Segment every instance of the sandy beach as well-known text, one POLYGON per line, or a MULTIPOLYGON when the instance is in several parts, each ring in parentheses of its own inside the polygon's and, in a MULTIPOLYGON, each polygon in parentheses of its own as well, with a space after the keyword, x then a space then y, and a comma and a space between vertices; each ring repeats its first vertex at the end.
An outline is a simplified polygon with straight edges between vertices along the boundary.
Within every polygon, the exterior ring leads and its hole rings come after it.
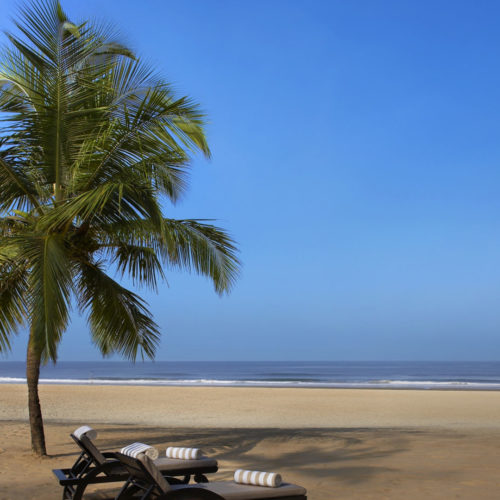
MULTIPOLYGON (((96 443, 104 450, 114 450, 133 441, 148 442, 163 450, 168 445, 200 446, 208 455, 218 458, 220 469, 216 478, 228 479, 237 467, 281 472, 285 480, 306 486, 309 499, 470 499, 497 499, 500 488, 500 392, 474 391, 434 391, 244 388, 68 386, 42 385, 40 391, 45 420, 49 458, 40 460, 30 455, 26 403, 26 388, 22 385, 0 385, 0 500, 24 498, 46 500, 60 497, 62 491, 50 469, 69 466, 77 451, 68 434, 79 425, 88 424, 100 431, 96 443)), ((101 486, 89 491, 88 499, 113 498, 113 490, 101 486)))

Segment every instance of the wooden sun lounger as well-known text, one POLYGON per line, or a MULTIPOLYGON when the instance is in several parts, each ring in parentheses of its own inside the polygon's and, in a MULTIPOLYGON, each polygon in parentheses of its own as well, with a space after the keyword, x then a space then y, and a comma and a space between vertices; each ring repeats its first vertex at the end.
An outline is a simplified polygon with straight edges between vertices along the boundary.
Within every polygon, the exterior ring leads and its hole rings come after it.
POLYGON ((129 500, 133 498, 143 500, 307 500, 306 490, 300 486, 285 483, 276 488, 239 484, 232 481, 215 481, 210 483, 190 484, 169 484, 151 459, 143 454, 138 458, 132 458, 117 452, 117 458, 128 472, 130 476, 115 500, 129 500))
MULTIPOLYGON (((89 484, 120 482, 126 481, 130 475, 123 465, 117 458, 117 454, 113 452, 101 453, 91 440, 86 435, 79 438, 71 434, 72 438, 82 451, 71 468, 52 470, 63 488, 62 500, 80 500, 89 484)), ((155 461, 156 466, 165 480, 172 484, 188 484, 192 475, 196 483, 208 482, 205 474, 217 472, 218 466, 216 459, 204 458, 197 460, 182 460, 161 458, 155 461)))

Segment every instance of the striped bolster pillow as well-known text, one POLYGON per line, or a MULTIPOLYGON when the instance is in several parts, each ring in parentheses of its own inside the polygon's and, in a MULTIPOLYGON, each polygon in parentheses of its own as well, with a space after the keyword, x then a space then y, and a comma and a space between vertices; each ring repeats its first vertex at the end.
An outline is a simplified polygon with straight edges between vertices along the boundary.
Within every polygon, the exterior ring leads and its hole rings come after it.
POLYGON ((154 460, 158 458, 159 454, 157 449, 147 444, 141 443, 136 442, 121 449, 120 452, 125 455, 135 458, 138 458, 138 455, 142 453, 149 457, 150 459, 154 460))
POLYGON ((166 450, 166 456, 169 458, 192 460, 200 459, 202 456, 202 451, 196 448, 174 447, 168 447, 166 450))
POLYGON ((79 439, 81 439, 83 435, 92 440, 96 438, 97 437, 97 433, 95 430, 88 426, 81 426, 73 432, 73 435, 79 439))
POLYGON ((274 473, 243 470, 239 469, 234 472, 234 480, 236 483, 270 487, 280 487, 282 480, 280 474, 274 473))

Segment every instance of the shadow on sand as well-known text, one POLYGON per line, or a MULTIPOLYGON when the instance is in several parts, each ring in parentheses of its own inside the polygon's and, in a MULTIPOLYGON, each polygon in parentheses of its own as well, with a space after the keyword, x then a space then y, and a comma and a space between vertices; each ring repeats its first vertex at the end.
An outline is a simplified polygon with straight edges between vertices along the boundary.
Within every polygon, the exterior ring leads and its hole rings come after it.
MULTIPOLYGON (((167 445, 194 446, 201 448, 206 455, 216 457, 219 462, 220 471, 209 480, 225 480, 230 479, 235 468, 241 468, 255 470, 281 470, 287 480, 300 483, 320 481, 324 479, 331 479, 348 484, 358 484, 371 480, 375 475, 391 472, 397 474, 398 469, 360 463, 392 456, 407 450, 407 442, 410 434, 414 435, 422 432, 413 430, 369 429, 278 429, 274 428, 262 429, 175 429, 153 428, 136 429, 129 426, 108 427, 100 432, 98 442, 101 449, 109 451, 116 450, 133 441, 145 442, 163 450, 167 445)), ((99 490, 88 496, 89 499, 100 500, 110 497, 110 491, 99 490)))

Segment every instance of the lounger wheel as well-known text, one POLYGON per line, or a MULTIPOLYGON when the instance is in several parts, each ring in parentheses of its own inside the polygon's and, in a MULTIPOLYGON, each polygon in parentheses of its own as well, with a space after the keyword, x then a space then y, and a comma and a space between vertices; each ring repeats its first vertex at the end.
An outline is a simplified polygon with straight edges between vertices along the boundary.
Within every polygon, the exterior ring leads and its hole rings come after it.
POLYGON ((185 475, 183 479, 179 479, 175 477, 168 476, 164 476, 164 477, 167 481, 169 484, 173 485, 178 484, 176 485, 184 484, 188 484, 190 480, 191 476, 189 475, 185 475))
POLYGON ((194 479, 195 482, 198 483, 207 483, 209 482, 206 476, 202 474, 195 474, 194 479))

